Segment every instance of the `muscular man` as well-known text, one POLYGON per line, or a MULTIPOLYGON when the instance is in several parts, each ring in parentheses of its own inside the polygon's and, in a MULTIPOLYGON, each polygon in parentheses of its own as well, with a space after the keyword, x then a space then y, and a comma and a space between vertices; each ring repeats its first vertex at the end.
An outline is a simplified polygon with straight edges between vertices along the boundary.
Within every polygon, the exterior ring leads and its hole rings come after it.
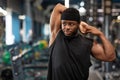
POLYGON ((61 4, 59 2, 54 8, 51 15, 50 20, 51 35, 49 43, 49 50, 50 56, 48 69, 48 73, 47 80, 86 80, 88 79, 89 71, 89 67, 91 66, 90 59, 90 55, 91 55, 97 59, 104 61, 111 61, 115 59, 115 50, 113 46, 112 45, 101 31, 94 27, 89 25, 86 23, 82 21, 80 21, 80 17, 79 13, 76 9, 72 8, 67 8, 61 4), (97 36, 101 39, 102 43, 103 44, 97 43, 98 42, 80 35, 78 31, 80 31, 85 34, 90 33, 97 36))

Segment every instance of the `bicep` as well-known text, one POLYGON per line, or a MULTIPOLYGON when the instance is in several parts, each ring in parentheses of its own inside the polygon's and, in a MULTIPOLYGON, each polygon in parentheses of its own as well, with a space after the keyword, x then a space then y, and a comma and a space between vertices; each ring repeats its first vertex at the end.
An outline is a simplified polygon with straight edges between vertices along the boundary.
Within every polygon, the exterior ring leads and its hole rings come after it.
POLYGON ((50 19, 50 24, 51 34, 53 31, 56 32, 60 29, 60 16, 62 15, 55 13, 57 14, 53 14, 53 12, 50 19))
POLYGON ((57 11, 53 10, 52 14, 51 12, 50 23, 50 31, 51 31, 50 35, 49 46, 53 43, 59 30, 60 30, 60 18, 61 14, 57 11))
POLYGON ((93 43, 92 52, 92 56, 99 60, 104 60, 105 62, 106 56, 105 58, 104 50, 102 45, 94 41, 93 43))
POLYGON ((56 13, 52 13, 50 20, 50 27, 51 31, 50 36, 49 46, 53 43, 59 30, 60 30, 60 17, 61 15, 56 13))
POLYGON ((61 4, 57 4, 53 10, 50 17, 50 31, 51 29, 50 37, 49 46, 53 43, 56 37, 58 32, 59 32, 61 27, 61 23, 60 19, 61 21, 61 16, 62 12, 67 8, 61 4))

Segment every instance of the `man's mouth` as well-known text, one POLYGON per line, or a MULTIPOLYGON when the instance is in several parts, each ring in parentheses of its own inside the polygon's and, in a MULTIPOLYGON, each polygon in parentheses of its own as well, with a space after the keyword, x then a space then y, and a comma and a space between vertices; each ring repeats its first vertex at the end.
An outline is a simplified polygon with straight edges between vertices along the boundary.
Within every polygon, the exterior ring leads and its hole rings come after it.
POLYGON ((66 36, 70 36, 71 35, 71 31, 64 31, 64 32, 66 36))

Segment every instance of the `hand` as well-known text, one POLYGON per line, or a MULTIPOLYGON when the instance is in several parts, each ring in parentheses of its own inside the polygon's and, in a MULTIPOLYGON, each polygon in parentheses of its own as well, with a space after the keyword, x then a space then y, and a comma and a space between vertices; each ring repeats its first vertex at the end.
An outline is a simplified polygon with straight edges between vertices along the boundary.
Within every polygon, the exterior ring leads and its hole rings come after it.
POLYGON ((86 23, 82 21, 81 22, 79 28, 81 33, 85 34, 90 33, 94 34, 95 35, 99 35, 103 33, 95 27, 91 26, 86 23))
POLYGON ((81 22, 79 26, 79 29, 81 33, 86 34, 87 34, 87 27, 88 27, 90 26, 86 23, 82 21, 81 22))

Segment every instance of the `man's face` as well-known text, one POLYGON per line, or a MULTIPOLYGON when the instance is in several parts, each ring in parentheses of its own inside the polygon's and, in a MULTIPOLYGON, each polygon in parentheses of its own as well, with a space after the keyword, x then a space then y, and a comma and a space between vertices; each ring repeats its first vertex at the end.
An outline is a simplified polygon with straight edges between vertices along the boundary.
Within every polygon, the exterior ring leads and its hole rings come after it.
POLYGON ((71 36, 75 34, 78 29, 79 23, 75 21, 67 20, 63 20, 61 21, 62 27, 62 29, 65 35, 67 36, 71 36))

